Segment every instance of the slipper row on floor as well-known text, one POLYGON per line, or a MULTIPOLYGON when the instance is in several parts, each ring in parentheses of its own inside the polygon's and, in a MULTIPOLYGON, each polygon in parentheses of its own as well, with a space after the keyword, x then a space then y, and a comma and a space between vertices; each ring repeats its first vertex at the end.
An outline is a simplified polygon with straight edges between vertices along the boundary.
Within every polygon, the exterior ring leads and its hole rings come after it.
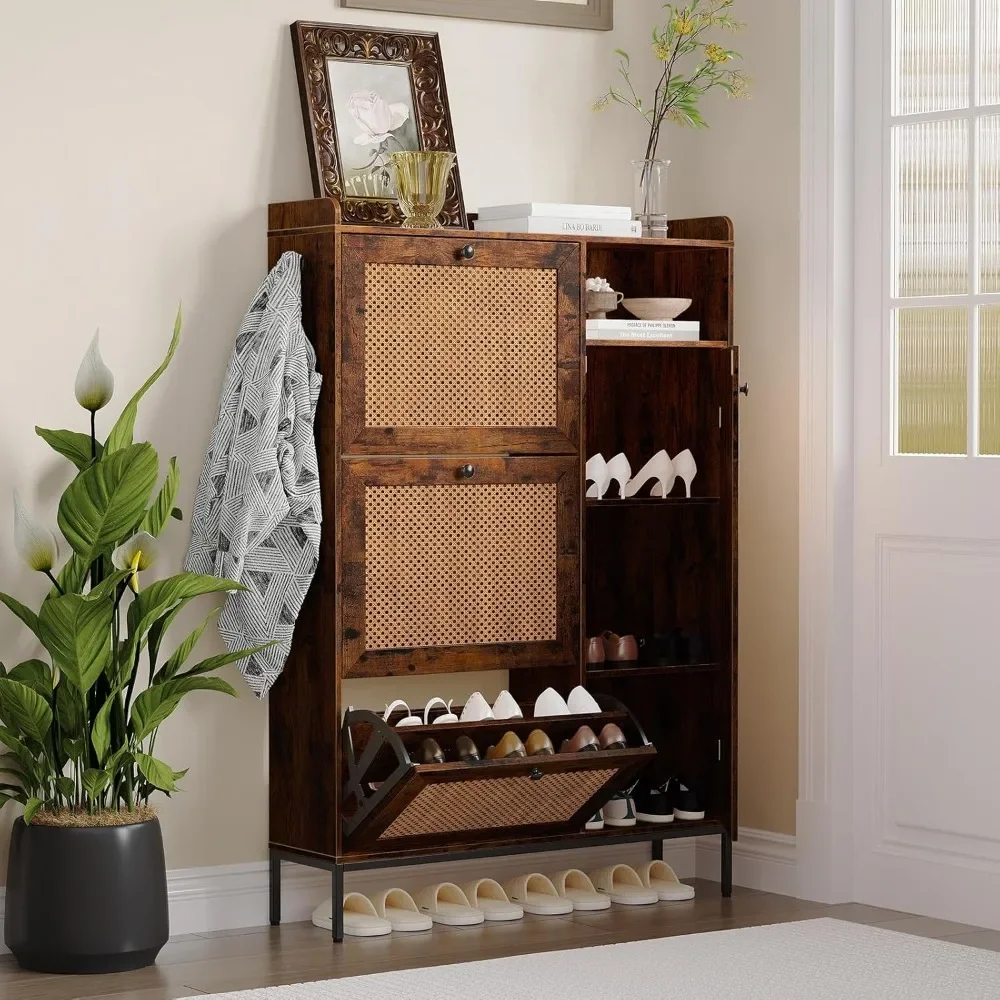
MULTIPOLYGON (((550 877, 540 873, 531 873, 511 879, 504 886, 494 879, 481 878, 461 886, 447 882, 428 886, 413 895, 400 888, 387 889, 369 897, 355 891, 344 896, 344 933, 351 936, 372 937, 391 933, 429 930, 434 923, 450 926, 476 925, 488 921, 506 922, 521 919, 525 912, 538 915, 564 915, 576 911, 595 911, 607 909, 614 903, 625 905, 649 905, 661 901, 675 902, 694 898, 694 888, 681 882, 671 867, 663 861, 649 861, 637 869, 625 864, 615 864, 598 870, 589 875, 578 869, 563 870, 550 877)), ((328 930, 332 928, 332 901, 326 901, 313 913, 313 923, 328 930)))

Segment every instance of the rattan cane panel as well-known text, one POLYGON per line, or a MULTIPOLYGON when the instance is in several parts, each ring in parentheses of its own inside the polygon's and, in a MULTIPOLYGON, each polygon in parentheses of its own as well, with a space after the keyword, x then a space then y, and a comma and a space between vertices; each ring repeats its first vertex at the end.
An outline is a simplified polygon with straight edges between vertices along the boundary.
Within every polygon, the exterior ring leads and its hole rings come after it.
POLYGON ((370 486, 365 491, 366 536, 365 647, 370 650, 441 646, 537 642, 557 639, 557 484, 519 484, 370 486))
POLYGON ((549 774, 537 781, 525 775, 488 779, 428 784, 380 836, 380 840, 494 829, 510 829, 527 826, 567 822, 617 773, 617 768, 549 774))
POLYGON ((555 427, 557 419, 557 272, 552 269, 435 266, 368 263, 365 267, 365 417, 366 427, 555 427))

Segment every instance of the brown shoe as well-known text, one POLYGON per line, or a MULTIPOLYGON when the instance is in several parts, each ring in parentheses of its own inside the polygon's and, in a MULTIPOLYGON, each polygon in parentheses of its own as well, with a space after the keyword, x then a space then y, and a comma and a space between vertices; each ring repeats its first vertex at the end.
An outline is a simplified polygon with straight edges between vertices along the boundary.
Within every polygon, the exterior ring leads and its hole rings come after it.
POLYGON ((633 635, 620 636, 610 631, 605 631, 602 636, 605 653, 605 660, 613 662, 630 662, 638 660, 638 643, 633 635))
POLYGON ((552 742, 548 735, 540 729, 536 729, 530 733, 525 743, 525 748, 528 756, 543 755, 549 755, 555 752, 552 742))
POLYGON ((436 740, 432 738, 427 738, 422 741, 419 749, 418 758, 418 762, 422 764, 433 764, 445 762, 445 755, 442 749, 436 740))
POLYGON ((572 738, 565 740, 562 745, 560 753, 577 753, 587 751, 595 751, 600 748, 598 740, 592 729, 589 726, 585 725, 579 728, 572 738))
POLYGON ((522 757, 526 756, 525 748, 518 736, 513 731, 508 731, 495 746, 490 746, 487 751, 487 759, 492 760, 504 759, 512 757, 522 757))
POLYGON ((599 636, 588 639, 586 662, 589 664, 605 663, 606 656, 603 638, 599 636))
POLYGON ((599 736, 599 742, 600 748, 604 750, 625 749, 628 745, 624 734, 620 727, 613 723, 608 723, 602 730, 599 736))
POLYGON ((477 747, 471 738, 466 735, 460 735, 456 741, 456 751, 459 760, 469 764, 480 762, 481 758, 477 747))

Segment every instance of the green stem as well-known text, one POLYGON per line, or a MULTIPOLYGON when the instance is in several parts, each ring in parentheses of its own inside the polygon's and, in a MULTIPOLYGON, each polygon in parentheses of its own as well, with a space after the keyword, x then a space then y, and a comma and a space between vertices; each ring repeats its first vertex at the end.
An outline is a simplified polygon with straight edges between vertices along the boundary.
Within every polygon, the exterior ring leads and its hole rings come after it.
POLYGON ((51 570, 45 570, 44 573, 48 577, 55 587, 60 595, 64 595, 65 592, 54 575, 52 574, 51 570))
POLYGON ((91 447, 91 454, 92 460, 96 459, 97 444, 96 433, 96 410, 90 410, 90 425, 91 447))

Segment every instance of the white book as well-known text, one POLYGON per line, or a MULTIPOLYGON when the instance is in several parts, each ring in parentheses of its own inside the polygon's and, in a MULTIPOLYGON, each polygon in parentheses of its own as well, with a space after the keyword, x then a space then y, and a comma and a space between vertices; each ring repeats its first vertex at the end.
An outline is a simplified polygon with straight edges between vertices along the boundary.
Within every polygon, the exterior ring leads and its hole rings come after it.
POLYGON ((587 319, 586 324, 587 332, 604 331, 633 332, 658 332, 662 333, 677 332, 700 332, 700 321, 670 320, 606 319, 587 319))
POLYGON ((626 206, 582 205, 551 203, 525 203, 513 205, 482 207, 477 214, 480 220, 489 220, 534 217, 593 219, 628 221, 632 220, 632 209, 626 206))
POLYGON ((627 331, 617 330, 588 330, 586 335, 587 341, 615 341, 626 342, 649 341, 675 341, 696 342, 700 340, 700 333, 696 330, 661 330, 657 331, 651 330, 644 331, 640 330, 627 331))
POLYGON ((639 221, 621 220, 609 220, 555 217, 519 217, 487 220, 478 219, 475 224, 476 231, 484 231, 541 234, 560 234, 586 236, 637 237, 642 236, 642 225, 639 221))

